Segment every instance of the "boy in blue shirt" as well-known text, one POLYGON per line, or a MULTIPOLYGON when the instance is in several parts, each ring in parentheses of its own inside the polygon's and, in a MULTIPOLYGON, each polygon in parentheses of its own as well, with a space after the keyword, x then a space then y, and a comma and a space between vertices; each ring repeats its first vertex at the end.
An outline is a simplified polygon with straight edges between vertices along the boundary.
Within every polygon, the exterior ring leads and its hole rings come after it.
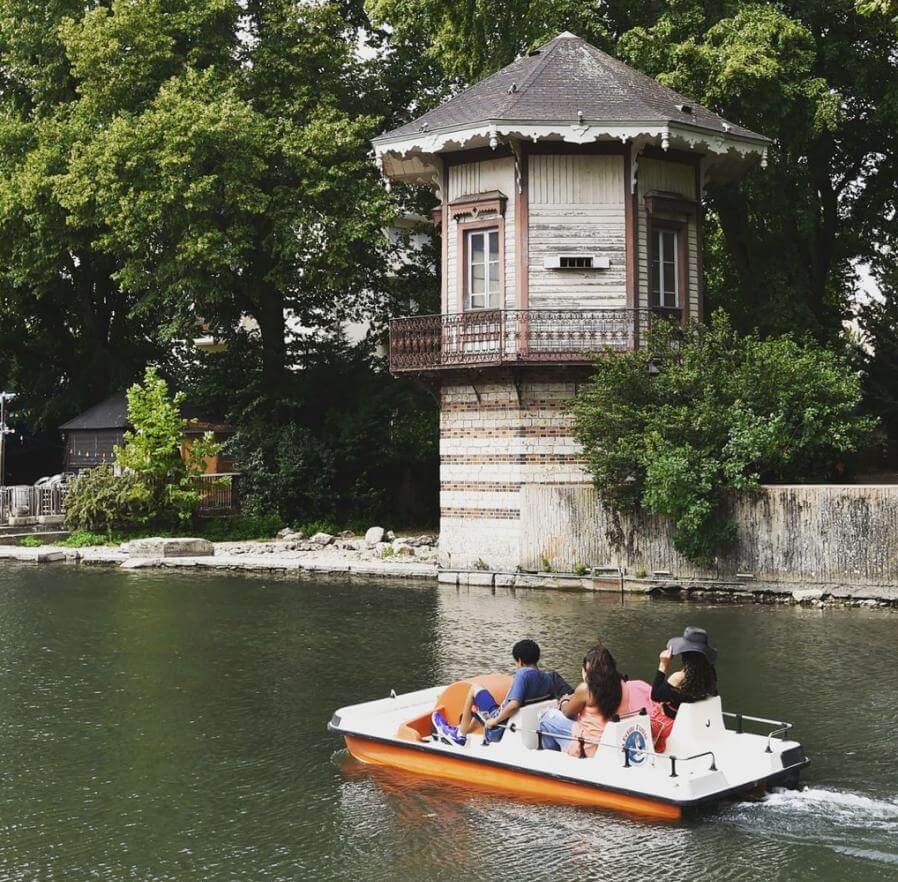
MULTIPOLYGON (((484 731, 487 741, 494 742, 500 741, 505 730, 503 724, 524 704, 535 699, 552 697, 555 690, 555 679, 551 673, 539 669, 540 648, 534 640, 524 639, 517 642, 512 649, 516 669, 511 686, 501 706, 489 691, 475 684, 471 686, 465 702, 463 714, 456 732, 442 732, 458 744, 464 744, 468 733, 475 724, 474 711, 484 720, 484 731)), ((435 727, 455 730, 455 727, 440 725, 444 722, 434 719, 435 727)))

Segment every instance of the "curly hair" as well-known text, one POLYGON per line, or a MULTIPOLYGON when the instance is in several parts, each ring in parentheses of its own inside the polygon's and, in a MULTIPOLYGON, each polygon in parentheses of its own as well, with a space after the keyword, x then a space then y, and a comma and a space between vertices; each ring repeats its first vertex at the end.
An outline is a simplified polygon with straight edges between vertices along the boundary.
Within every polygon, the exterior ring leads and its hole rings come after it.
POLYGON ((619 709, 623 696, 622 677, 617 668, 615 660, 610 651, 601 644, 597 644, 588 651, 583 661, 583 667, 586 673, 586 683, 591 701, 606 719, 610 719, 619 709))
POLYGON ((717 694, 717 677, 715 668, 702 652, 684 652, 682 655, 684 679, 678 687, 678 691, 690 702, 700 701, 717 694))

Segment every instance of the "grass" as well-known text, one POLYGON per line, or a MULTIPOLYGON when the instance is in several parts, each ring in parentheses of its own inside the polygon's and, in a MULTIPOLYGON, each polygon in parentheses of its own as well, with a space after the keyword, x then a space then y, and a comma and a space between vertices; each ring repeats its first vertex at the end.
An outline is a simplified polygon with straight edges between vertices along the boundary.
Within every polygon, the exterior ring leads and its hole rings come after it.
POLYGON ((81 548, 91 546, 115 546, 127 541, 152 537, 170 538, 175 537, 194 537, 205 538, 212 542, 229 541, 258 541, 271 540, 284 525, 278 516, 236 516, 234 517, 203 520, 179 529, 166 529, 138 528, 128 531, 115 531, 108 533, 99 533, 83 530, 72 531, 68 537, 55 543, 58 547, 81 548))

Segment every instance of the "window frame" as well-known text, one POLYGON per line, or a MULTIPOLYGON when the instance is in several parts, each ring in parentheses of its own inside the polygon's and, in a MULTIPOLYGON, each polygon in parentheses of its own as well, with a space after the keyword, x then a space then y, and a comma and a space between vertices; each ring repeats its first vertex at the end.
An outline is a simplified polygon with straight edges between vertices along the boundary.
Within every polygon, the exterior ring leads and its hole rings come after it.
POLYGON ((648 215, 647 257, 647 278, 648 296, 651 309, 669 315, 681 317, 685 320, 688 313, 689 284, 688 269, 688 221, 658 218, 648 215), (662 304, 664 291, 663 268, 663 253, 659 273, 660 291, 656 292, 653 283, 653 271, 656 254, 656 237, 665 232, 673 233, 675 237, 674 253, 675 277, 675 306, 662 304))
MULTIPOLYGON (((457 221, 458 241, 457 290, 461 298, 461 312, 480 312, 505 308, 505 240, 504 218, 499 215, 487 219, 472 221, 457 221), (490 232, 497 232, 497 248, 498 276, 495 291, 485 291, 486 302, 484 306, 472 306, 470 246, 471 234, 483 234, 486 247, 483 252, 489 256, 488 241, 490 232), (487 301, 493 293, 497 301, 494 306, 487 301)), ((489 287, 489 257, 485 261, 485 281, 489 287)))

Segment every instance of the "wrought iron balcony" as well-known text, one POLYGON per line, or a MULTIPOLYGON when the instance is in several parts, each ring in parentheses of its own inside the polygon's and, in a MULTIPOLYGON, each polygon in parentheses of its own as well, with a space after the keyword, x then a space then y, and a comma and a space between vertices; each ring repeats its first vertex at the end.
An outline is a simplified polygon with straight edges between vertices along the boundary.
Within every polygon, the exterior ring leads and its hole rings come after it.
POLYGON ((609 351, 629 351, 636 348, 649 323, 651 314, 649 310, 622 308, 600 309, 501 309, 397 318, 390 321, 390 368, 392 373, 419 372, 460 368, 553 363, 588 364, 596 354, 609 351))

